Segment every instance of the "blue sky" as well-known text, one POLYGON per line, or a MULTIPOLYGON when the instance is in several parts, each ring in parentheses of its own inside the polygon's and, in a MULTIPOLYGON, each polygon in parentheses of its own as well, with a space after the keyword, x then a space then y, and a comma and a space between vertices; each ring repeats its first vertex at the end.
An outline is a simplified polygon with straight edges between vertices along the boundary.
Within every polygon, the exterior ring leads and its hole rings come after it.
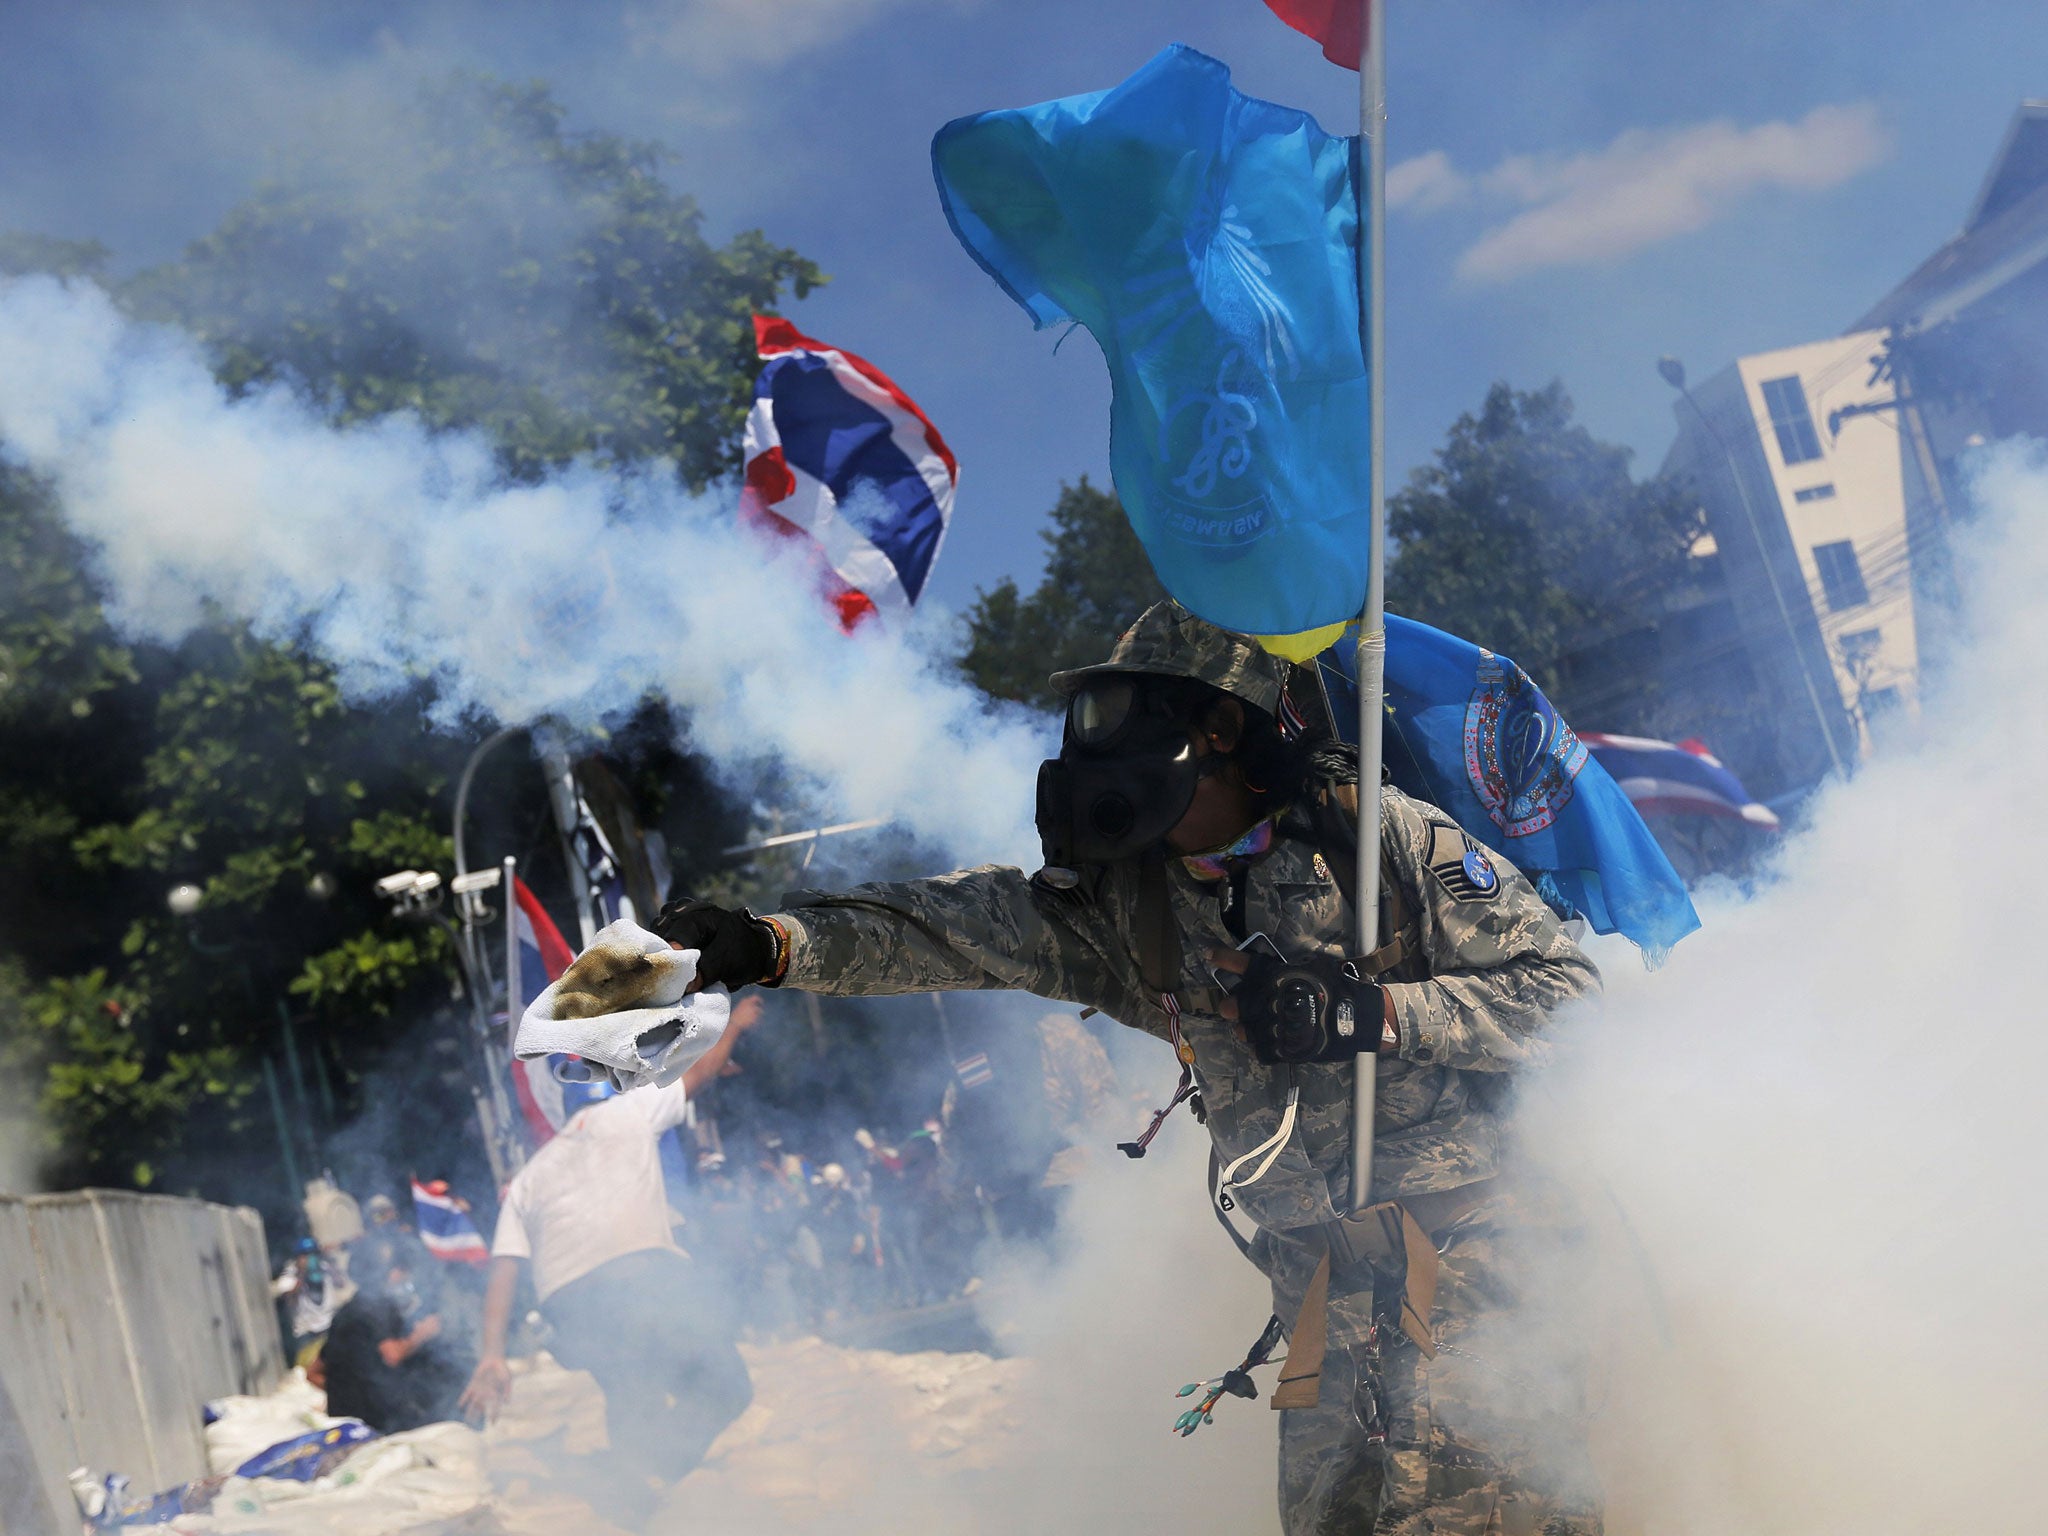
MULTIPOLYGON (((929 180, 928 140, 949 117, 1112 85, 1169 41, 1186 41, 1230 63, 1241 90, 1310 109, 1334 132, 1356 126, 1356 82, 1252 0, 589 0, 574 3, 41 4, 7 0, 0 7, 0 226, 105 239, 125 265, 165 257, 213 225, 322 102, 361 112, 420 77, 459 66, 551 82, 576 124, 665 141, 681 153, 674 180, 701 198, 717 234, 754 226, 818 259, 834 281, 791 314, 807 331, 870 356, 920 400, 954 445, 964 471, 955 525, 929 590, 955 608, 1004 574, 1035 580, 1043 515, 1063 478, 1107 476, 1107 381, 1085 334, 1055 348, 976 268, 948 233, 929 180)), ((1528 387, 1562 377, 1594 432, 1628 444, 1653 469, 1671 436, 1669 398, 1652 360, 1673 351, 1701 378, 1739 354, 1838 332, 1954 231, 2018 101, 2048 94, 2048 32, 2037 4, 1999 0, 1943 9, 1893 0, 1544 1, 1390 0, 1390 142, 1399 204, 1389 217, 1389 467, 1396 485, 1497 377, 1528 387)))

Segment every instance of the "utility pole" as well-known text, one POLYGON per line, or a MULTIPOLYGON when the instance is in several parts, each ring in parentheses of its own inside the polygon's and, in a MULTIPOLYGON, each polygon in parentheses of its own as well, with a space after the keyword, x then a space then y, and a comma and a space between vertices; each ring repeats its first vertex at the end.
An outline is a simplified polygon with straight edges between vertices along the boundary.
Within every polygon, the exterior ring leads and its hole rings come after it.
POLYGON ((1714 426, 1687 386, 1683 363, 1668 354, 1657 363, 1659 375, 1682 395, 1707 433, 1719 447, 1735 487, 1760 558, 1768 586, 1782 622, 1835 776, 1846 778, 1848 773, 1811 669, 1802 647, 1801 638, 1764 534, 1763 521, 1753 501, 1736 455, 1714 426))

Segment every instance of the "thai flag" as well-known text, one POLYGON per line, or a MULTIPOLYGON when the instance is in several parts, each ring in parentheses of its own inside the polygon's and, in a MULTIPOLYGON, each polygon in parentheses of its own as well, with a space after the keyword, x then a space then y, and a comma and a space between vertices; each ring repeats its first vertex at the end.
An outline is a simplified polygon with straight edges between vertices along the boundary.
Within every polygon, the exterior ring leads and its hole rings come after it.
POLYGON ((1765 830, 1779 830, 1781 820, 1767 806, 1752 800, 1739 779, 1695 739, 1675 744, 1659 740, 1629 736, 1581 733, 1580 738, 1640 812, 1738 819, 1765 830))
MULTIPOLYGON (((543 1145, 582 1107, 612 1094, 608 1083, 563 1083, 554 1068, 574 1062, 575 1058, 560 1054, 541 1059, 512 1061, 513 1089, 536 1146, 543 1145)), ((529 1003, 566 970, 575 956, 542 905, 526 885, 515 877, 513 884, 516 903, 514 921, 519 953, 519 971, 510 1001, 512 1029, 529 1003)))
POLYGON ((924 412, 883 372, 856 355, 808 338, 782 318, 755 316, 758 355, 764 363, 745 428, 742 515, 781 534, 804 534, 816 542, 828 571, 827 593, 849 632, 869 613, 901 614, 917 602, 949 525, 958 475, 956 459, 924 412))
POLYGON ((434 1257, 451 1263, 486 1264, 490 1256, 488 1246, 466 1211, 448 1192, 445 1183, 422 1184, 415 1176, 411 1182, 416 1227, 422 1243, 434 1257))

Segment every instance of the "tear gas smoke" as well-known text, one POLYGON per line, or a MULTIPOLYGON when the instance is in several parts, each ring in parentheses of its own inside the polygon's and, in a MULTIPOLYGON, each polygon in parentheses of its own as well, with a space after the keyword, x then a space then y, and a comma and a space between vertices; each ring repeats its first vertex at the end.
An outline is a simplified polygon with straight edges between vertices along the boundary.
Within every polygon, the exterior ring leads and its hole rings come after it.
POLYGON ((693 745, 727 767, 776 758, 828 806, 851 817, 887 816, 933 842, 1024 861, 1030 857, 1031 774, 1042 751, 1043 722, 1022 711, 990 709, 978 693, 947 674, 928 620, 886 632, 872 624, 848 642, 819 602, 801 551, 766 552, 725 507, 684 495, 662 471, 610 472, 579 465, 538 484, 506 484, 481 436, 429 433, 408 416, 337 430, 284 386, 226 397, 188 336, 128 322, 96 287, 34 278, 0 284, 0 449, 54 484, 73 528, 96 545, 112 620, 130 634, 174 642, 218 609, 274 639, 302 639, 334 665, 351 696, 367 700, 431 678, 446 719, 477 712, 518 723, 549 713, 588 727, 658 689, 690 714, 693 745))
MULTIPOLYGON (((1567 1027, 1556 1063, 1523 1094, 1523 1144, 1574 1188, 1598 1238, 1598 1282, 1506 1362, 1526 1377, 1592 1332, 1606 1353, 1593 1432, 1618 1529, 1692 1536, 2030 1529, 2036 1498, 2025 1473, 2048 1420, 2048 1217, 2032 1135, 2048 1070, 2048 1033, 2038 1026, 2048 914, 2028 812, 2048 736, 2036 666, 2048 637, 2048 458, 2010 447, 1982 458, 1970 633, 1916 740, 1824 795, 1758 895, 1705 898, 1706 927, 1653 976, 1624 948, 1603 953, 1611 990, 1604 1016, 1567 1027)), ((403 420, 336 432, 281 390, 225 401, 184 339, 130 326, 95 291, 30 280, 0 288, 0 437, 58 487, 76 527, 100 543, 115 614, 136 632, 174 638, 216 603, 277 636, 305 634, 365 697, 427 674, 455 709, 593 720, 657 685, 692 710, 697 746, 727 761, 777 755, 849 813, 891 815, 974 856, 1028 856, 1029 772, 1044 743, 1019 719, 992 720, 926 659, 920 634, 837 637, 798 568, 766 561, 718 512, 651 478, 572 470, 540 486, 501 487, 481 442, 430 437, 403 420)), ((1233 1400, 1189 1443, 1169 1438, 1178 1384, 1232 1365, 1265 1316, 1264 1286, 1211 1229, 1199 1191, 1199 1132, 1183 1121, 1141 1166, 1102 1156, 1075 1196, 1066 1264, 992 1285, 991 1322, 1039 1363, 1000 1468, 953 1475, 907 1459, 882 1424, 819 1425, 865 1453, 873 1478, 831 1511, 831 1530, 1272 1529, 1272 1414, 1233 1400)))
MULTIPOLYGON (((1724 889, 1702 897, 1705 926, 1653 974, 1619 941, 1600 948, 1609 994, 1601 1015, 1564 1021, 1556 1060, 1524 1089, 1518 1121, 1522 1157, 1553 1172, 1584 1216, 1591 1253, 1530 1252, 1524 1277, 1547 1306, 1517 1315, 1518 1337, 1485 1339, 1504 1397, 1550 1390, 1573 1357, 1593 1352, 1591 1440, 1609 1500, 1609 1530, 1659 1536, 1832 1536, 2033 1529, 2038 1498, 2024 1473, 2048 1425, 2048 1212, 2033 1135, 2048 1082, 2048 1033, 2039 1024, 2048 897, 2033 872, 2044 838, 2024 819, 2048 736, 2036 664, 2048 641, 2048 453, 2009 446, 1982 458, 1973 483, 1981 514, 1965 564, 1969 630, 1914 739, 1825 794, 1754 897, 1724 889)), ((927 1526, 1004 1533, 1072 1529, 1272 1531, 1272 1413, 1226 1398, 1214 1424, 1185 1443, 1167 1437, 1176 1385, 1233 1364, 1266 1314, 1264 1285, 1213 1229, 1199 1193, 1199 1132, 1179 1124, 1142 1165, 1098 1158, 1069 1215, 1067 1263, 1053 1272, 1018 1271, 991 1288, 991 1324, 1039 1365, 1008 1471, 958 1481, 951 1505, 928 1472, 902 1467, 927 1526)), ((881 1532, 913 1507, 879 1492, 840 1529, 881 1532)), ((1560 1425, 1558 1455, 1580 1430, 1560 1425)))
MULTIPOLYGON (((1914 741, 1824 794, 1806 831, 1786 843, 1770 885, 1749 902, 1728 893, 1703 903, 1704 928, 1652 976, 1622 953, 1604 953, 1609 1007, 1524 1101, 1526 1136, 1578 1185, 1583 1206, 1608 1228, 1597 1298, 1611 1355, 1597 1439, 1610 1488, 1613 1527, 1681 1536, 2031 1530, 2040 1498, 2023 1473, 2048 1430, 2048 1213, 2035 1134, 2048 1081, 2048 1034, 2040 1026, 2048 897, 2035 873, 2045 842, 2028 809, 2048 739, 2037 660, 2048 640, 2048 457, 2010 444, 1980 459, 1973 486, 1982 514, 1965 552, 1968 634, 1914 741)), ((1952 617, 1922 612, 1923 634, 1952 617)))
POLYGON ((36 1134, 35 1124, 26 1113, 12 1110, 0 1101, 0 1195, 34 1193, 41 1187, 37 1174, 37 1161, 32 1149, 36 1134))

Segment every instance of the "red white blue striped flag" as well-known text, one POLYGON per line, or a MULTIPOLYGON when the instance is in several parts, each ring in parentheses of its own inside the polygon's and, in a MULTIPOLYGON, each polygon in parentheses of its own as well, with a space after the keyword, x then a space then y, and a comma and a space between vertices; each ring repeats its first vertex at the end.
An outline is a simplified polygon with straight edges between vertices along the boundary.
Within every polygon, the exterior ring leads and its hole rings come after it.
MULTIPOLYGON (((514 920, 520 959, 519 974, 514 980, 510 1028, 516 1030, 518 1019, 530 1003, 569 967, 575 955, 542 905, 523 881, 514 877, 513 888, 516 905, 514 920)), ((543 1145, 582 1107, 610 1094, 609 1084, 563 1082, 555 1072, 556 1065, 576 1059, 563 1056, 511 1061, 514 1093, 536 1147, 543 1145)))
POLYGON ((426 1185, 414 1177, 411 1184, 417 1230, 422 1243, 434 1257, 443 1261, 481 1265, 489 1261, 489 1248, 468 1213, 447 1190, 446 1184, 439 1180, 426 1185))
POLYGON ((940 549, 951 515, 958 478, 957 462, 936 428, 914 401, 882 371, 856 354, 813 340, 782 318, 756 315, 754 323, 762 369, 745 429, 742 515, 778 533, 806 535, 818 545, 825 566, 827 595, 849 632, 870 613, 901 614, 917 601, 940 549))
POLYGON ((1708 751, 1703 743, 1692 739, 1676 744, 1654 739, 1609 734, 1581 733, 1580 738, 1640 812, 1736 819, 1771 832, 1780 829, 1780 818, 1768 807, 1752 799, 1736 775, 1708 751))

